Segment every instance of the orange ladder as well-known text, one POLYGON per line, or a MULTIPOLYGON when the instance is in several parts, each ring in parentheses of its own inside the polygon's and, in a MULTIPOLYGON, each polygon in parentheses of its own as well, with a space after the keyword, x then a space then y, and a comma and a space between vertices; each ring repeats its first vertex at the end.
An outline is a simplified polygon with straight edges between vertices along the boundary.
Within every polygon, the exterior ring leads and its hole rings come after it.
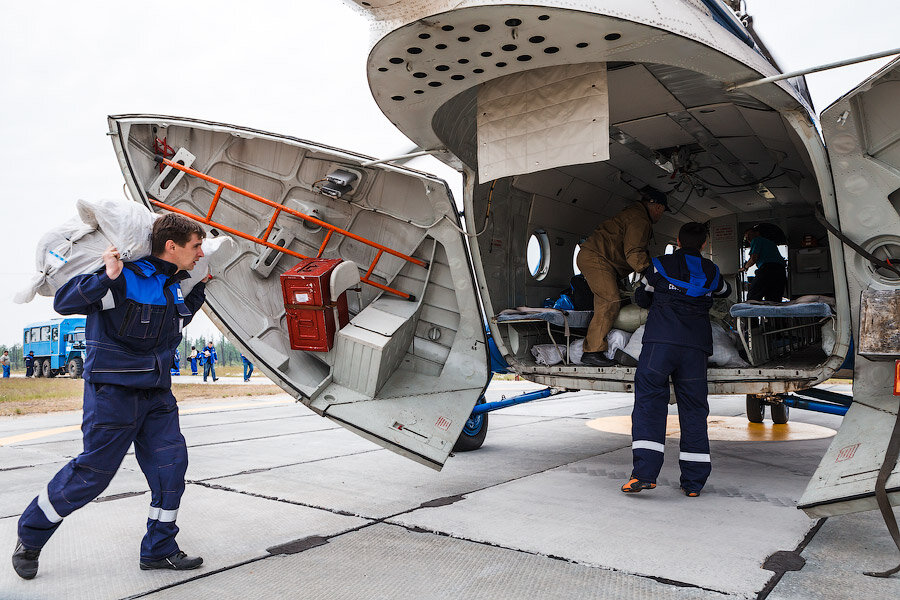
POLYGON ((383 253, 387 253, 428 269, 428 262, 407 255, 338 227, 329 224, 316 218, 294 210, 193 169, 157 155, 156 162, 168 166, 216 185, 217 189, 206 216, 202 217, 151 198, 150 202, 156 206, 272 249, 302 259, 311 258, 269 242, 267 240, 280 214, 285 213, 309 222, 326 229, 327 232, 315 258, 320 258, 333 234, 338 233, 372 247, 378 250, 365 275, 359 281, 411 301, 415 301, 415 296, 374 281, 369 278, 383 253), (262 237, 257 237, 213 221, 212 217, 223 190, 226 189, 276 209, 262 237))

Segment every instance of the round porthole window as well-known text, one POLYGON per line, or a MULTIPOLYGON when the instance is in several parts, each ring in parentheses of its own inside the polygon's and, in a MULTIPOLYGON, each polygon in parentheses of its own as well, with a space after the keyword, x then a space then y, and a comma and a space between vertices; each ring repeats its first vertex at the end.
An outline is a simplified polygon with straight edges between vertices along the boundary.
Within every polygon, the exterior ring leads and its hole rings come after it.
MULTIPOLYGON (((866 245, 866 250, 875 257, 894 265, 900 264, 900 241, 897 237, 888 235, 889 236, 879 236, 866 245)), ((896 286, 900 279, 896 272, 888 268, 879 266, 866 260, 864 263, 867 269, 874 279, 885 285, 896 286)))
POLYGON ((550 263, 550 246, 548 234, 543 230, 536 230, 529 239, 527 250, 527 261, 530 274, 537 280, 542 280, 548 274, 550 263))

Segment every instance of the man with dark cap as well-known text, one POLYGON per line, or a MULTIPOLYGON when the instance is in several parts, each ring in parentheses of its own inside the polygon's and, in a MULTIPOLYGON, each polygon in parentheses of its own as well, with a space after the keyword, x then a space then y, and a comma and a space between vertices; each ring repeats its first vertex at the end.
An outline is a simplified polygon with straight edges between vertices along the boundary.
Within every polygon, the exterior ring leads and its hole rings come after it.
POLYGON ((668 208, 667 195, 646 185, 641 191, 642 200, 627 207, 614 217, 606 220, 583 242, 576 261, 579 269, 584 276, 594 295, 594 314, 589 326, 584 345, 583 364, 600 367, 612 366, 617 363, 604 355, 608 347, 606 338, 619 312, 620 302, 619 280, 634 272, 640 273, 650 265, 649 246, 653 224, 658 222, 668 208))

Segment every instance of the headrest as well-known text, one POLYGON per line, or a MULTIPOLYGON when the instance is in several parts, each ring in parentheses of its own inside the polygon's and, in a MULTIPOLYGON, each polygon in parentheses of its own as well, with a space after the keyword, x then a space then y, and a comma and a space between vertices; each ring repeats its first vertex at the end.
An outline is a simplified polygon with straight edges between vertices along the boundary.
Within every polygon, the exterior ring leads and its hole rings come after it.
POLYGON ((330 280, 330 296, 333 302, 343 293, 348 289, 358 286, 360 281, 359 270, 355 263, 351 261, 343 261, 332 270, 330 280))

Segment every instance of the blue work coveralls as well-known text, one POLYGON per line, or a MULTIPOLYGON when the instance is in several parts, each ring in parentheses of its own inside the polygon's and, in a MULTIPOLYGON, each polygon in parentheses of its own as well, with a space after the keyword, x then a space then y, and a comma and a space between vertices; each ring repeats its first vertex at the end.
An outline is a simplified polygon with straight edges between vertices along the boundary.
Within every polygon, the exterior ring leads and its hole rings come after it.
POLYGON ((242 354, 241 355, 243 365, 243 377, 244 381, 249 381, 254 369, 253 363, 242 354))
POLYGON ((201 352, 202 353, 208 351, 211 355, 207 358, 204 354, 203 363, 203 381, 206 382, 209 375, 211 374, 214 381, 217 379, 214 366, 217 359, 216 349, 212 346, 205 346, 201 352))
POLYGON ((726 297, 732 292, 729 284, 722 278, 716 265, 701 256, 698 250, 686 249, 653 259, 635 293, 635 303, 649 310, 642 343, 642 348, 635 374, 635 401, 632 417, 633 478, 655 483, 663 463, 666 422, 668 410, 670 376, 674 386, 681 433, 679 463, 681 470, 681 487, 687 491, 700 491, 711 473, 711 465, 707 427, 708 406, 707 361, 712 352, 712 336, 709 313, 714 297, 726 297))
POLYGON ((188 276, 171 263, 151 256, 126 264, 117 279, 109 280, 104 269, 93 274, 75 276, 57 291, 53 307, 61 314, 86 314, 86 358, 83 375, 85 381, 82 430, 84 451, 61 469, 26 509, 18 521, 18 536, 27 549, 41 549, 66 516, 93 500, 108 486, 133 442, 136 458, 151 490, 149 517, 140 552, 141 561, 158 561, 178 552, 175 521, 183 492, 187 460, 186 442, 180 431, 177 404, 172 394, 170 369, 182 329, 205 301, 205 283, 198 283, 187 297, 183 297, 179 282, 188 276))

